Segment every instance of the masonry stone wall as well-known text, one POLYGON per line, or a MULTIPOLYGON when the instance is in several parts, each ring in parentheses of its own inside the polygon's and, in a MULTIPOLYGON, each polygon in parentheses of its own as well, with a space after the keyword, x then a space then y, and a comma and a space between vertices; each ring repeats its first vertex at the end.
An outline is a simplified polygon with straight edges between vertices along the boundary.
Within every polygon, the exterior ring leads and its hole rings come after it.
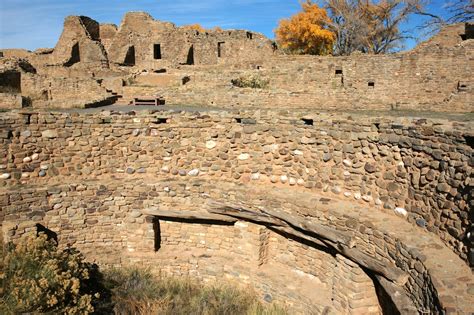
POLYGON ((406 53, 383 55, 355 55, 347 57, 293 56, 280 56, 236 68, 223 67, 191 68, 170 71, 169 75, 189 76, 190 81, 178 88, 171 89, 167 86, 153 86, 142 89, 140 84, 123 95, 127 100, 134 95, 157 93, 164 95, 169 104, 194 104, 210 106, 241 108, 306 108, 332 110, 400 110, 470 112, 474 111, 471 73, 473 69, 472 57, 474 40, 462 42, 455 46, 441 47, 431 50, 421 48, 406 53), (262 89, 242 88, 234 87, 230 81, 242 76, 255 76, 269 81, 268 87, 262 89))
MULTIPOLYGON (((159 79, 146 83, 139 80, 126 89, 119 88, 113 92, 123 94, 126 104, 136 96, 152 96, 159 94, 164 96, 167 104, 200 105, 231 108, 298 108, 336 110, 394 110, 472 112, 473 108, 471 75, 473 68, 472 56, 474 41, 465 34, 470 24, 449 25, 433 38, 408 52, 380 55, 355 54, 346 57, 296 56, 282 55, 262 34, 241 30, 213 30, 199 31, 155 20, 148 13, 138 12, 127 13, 120 26, 99 23, 87 17, 71 16, 66 18, 63 33, 54 49, 31 52, 20 50, 3 50, 5 55, 27 58, 40 74, 54 77, 63 76, 79 81, 85 77, 124 79, 142 77, 144 72, 149 73, 159 72, 159 79), (257 76, 269 81, 268 86, 262 89, 233 87, 232 81, 241 76, 257 76), (162 84, 177 77, 187 80, 176 80, 177 86, 162 84)), ((81 102, 88 103, 87 97, 81 102)), ((69 94, 66 88, 61 91, 69 94)))
POLYGON ((473 306, 467 291, 474 283, 458 258, 438 240, 428 233, 424 233, 400 219, 387 214, 378 216, 375 209, 360 206, 348 207, 340 202, 335 203, 326 198, 293 189, 293 193, 282 191, 222 182, 214 183, 199 179, 136 179, 125 182, 112 179, 95 182, 80 180, 69 184, 51 185, 41 187, 28 185, 19 190, 14 187, 1 189, 0 196, 5 240, 14 240, 27 233, 36 231, 35 224, 40 224, 57 233, 61 245, 70 244, 81 250, 89 260, 105 265, 142 264, 177 275, 186 275, 210 281, 224 277, 255 286, 262 295, 279 301, 286 300, 297 309, 310 309, 340 313, 375 313, 379 311, 373 285, 359 264, 365 260, 352 260, 358 255, 368 254, 387 268, 394 266, 406 272, 407 277, 399 285, 419 311, 441 312, 441 309, 463 313, 473 306), (242 207, 263 207, 267 216, 272 214, 271 209, 280 209, 294 218, 301 216, 309 224, 313 222, 352 236, 353 250, 361 252, 350 260, 310 240, 275 231, 272 226, 267 227, 256 219, 253 223, 239 220, 235 222, 199 219, 209 200, 242 203, 242 207), (169 218, 173 209, 177 214, 191 211, 196 219, 169 218), (149 207, 159 207, 166 215, 149 216, 149 207), (160 229, 158 239, 156 224, 158 218, 160 229))
POLYGON ((121 178, 155 176, 174 177, 201 176, 245 183, 249 181, 274 185, 296 186, 337 195, 357 203, 373 205, 383 211, 393 211, 397 208, 406 209, 408 220, 437 235, 463 259, 467 259, 467 246, 466 233, 471 223, 469 210, 472 205, 472 123, 449 123, 445 125, 425 120, 398 122, 385 119, 326 115, 302 116, 276 116, 270 112, 243 112, 212 114, 174 114, 170 112, 159 112, 140 116, 100 114, 4 114, 0 119, 2 127, 1 168, 8 178, 0 182, 2 186, 20 182, 37 183, 77 178, 99 178, 103 176, 117 176, 121 178))

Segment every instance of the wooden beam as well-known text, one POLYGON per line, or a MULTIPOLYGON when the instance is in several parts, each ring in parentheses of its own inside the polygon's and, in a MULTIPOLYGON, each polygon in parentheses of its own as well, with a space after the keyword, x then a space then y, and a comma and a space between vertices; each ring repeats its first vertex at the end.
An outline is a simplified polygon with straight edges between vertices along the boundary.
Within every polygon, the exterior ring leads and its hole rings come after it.
POLYGON ((179 210, 171 210, 159 209, 155 207, 151 208, 147 208, 141 211, 143 214, 152 216, 169 218, 173 218, 193 220, 208 220, 226 222, 233 223, 239 220, 228 216, 199 211, 179 210))

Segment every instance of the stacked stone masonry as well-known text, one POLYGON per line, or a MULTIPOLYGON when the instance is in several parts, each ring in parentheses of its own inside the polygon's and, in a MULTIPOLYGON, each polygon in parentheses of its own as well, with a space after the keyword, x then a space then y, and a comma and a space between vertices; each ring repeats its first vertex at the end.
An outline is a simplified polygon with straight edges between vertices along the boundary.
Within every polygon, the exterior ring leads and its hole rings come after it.
POLYGON ((468 248, 466 234, 471 225, 473 148, 472 122, 431 121, 424 119, 391 119, 329 114, 304 115, 269 111, 202 112, 106 112, 87 114, 23 112, 4 113, 0 118, 1 200, 5 240, 14 239, 42 224, 58 234, 62 244, 71 243, 100 264, 119 265, 138 263, 163 268, 171 273, 196 276, 206 280, 227 277, 255 286, 265 297, 288 301, 296 309, 356 313, 380 312, 374 286, 366 272, 377 274, 403 290, 415 310, 436 312, 446 310, 462 314, 472 306, 473 279, 466 263, 468 248), (296 223, 302 218, 336 232, 336 240, 315 237, 311 225, 296 223), (209 205, 209 200, 218 201, 230 209, 250 209, 228 213, 209 205), (281 274, 305 285, 289 289, 281 274), (316 299, 314 290, 300 291, 301 287, 320 288, 316 299), (277 277, 271 270, 282 270, 277 277), (288 224, 277 223, 284 217, 288 224))
POLYGON ((54 49, 42 49, 32 52, 15 49, 3 49, 3 59, 20 58, 27 60, 38 71, 34 79, 28 78, 21 93, 32 100, 33 107, 82 107, 102 104, 107 97, 123 96, 122 103, 128 103, 136 96, 164 95, 168 104, 178 104, 237 108, 295 108, 343 110, 406 110, 472 112, 474 108, 472 99, 473 39, 465 35, 470 24, 450 25, 433 38, 410 51, 395 54, 379 55, 354 54, 346 57, 288 56, 277 50, 271 41, 260 34, 241 30, 216 30, 198 31, 155 20, 146 13, 134 12, 127 14, 119 27, 109 24, 101 24, 87 17, 71 16, 66 18, 62 35, 54 49), (264 88, 241 88, 233 85, 233 80, 250 75, 269 82, 264 88), (58 87, 57 78, 63 78, 68 82, 58 87), (50 90, 49 97, 35 94, 50 90), (63 102, 68 97, 78 102, 63 102), (30 81, 41 81, 34 85, 30 81), (72 84, 76 79, 79 85, 72 84))

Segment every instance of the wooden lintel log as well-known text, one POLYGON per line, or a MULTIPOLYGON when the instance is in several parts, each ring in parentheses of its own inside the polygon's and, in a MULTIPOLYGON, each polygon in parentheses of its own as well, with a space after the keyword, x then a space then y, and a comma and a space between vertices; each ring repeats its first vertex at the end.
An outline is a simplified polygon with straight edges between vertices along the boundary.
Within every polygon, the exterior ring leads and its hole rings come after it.
POLYGON ((353 247, 355 243, 353 242, 352 238, 345 233, 313 222, 304 221, 301 219, 293 218, 286 214, 280 213, 276 214, 275 211, 261 210, 259 212, 239 206, 231 205, 224 205, 217 203, 211 202, 208 211, 212 213, 231 216, 236 218, 258 222, 272 225, 272 228, 276 228, 288 233, 315 242, 316 238, 322 246, 331 247, 356 263, 392 281, 401 286, 405 284, 408 280, 408 274, 400 269, 393 265, 388 265, 353 247))
POLYGON ((155 208, 147 208, 142 211, 143 214, 152 216, 161 217, 173 218, 193 220, 206 220, 217 221, 228 222, 232 223, 237 221, 237 219, 228 216, 203 212, 184 210, 167 210, 155 208))
POLYGON ((388 265, 362 252, 355 248, 349 248, 342 244, 338 244, 337 248, 340 253, 353 261, 366 268, 374 272, 383 276, 389 280, 393 282, 399 286, 404 286, 407 282, 409 277, 407 273, 393 265, 388 265))
POLYGON ((237 218, 241 218, 278 226, 291 226, 329 240, 335 243, 343 243, 350 247, 353 247, 353 241, 351 236, 347 235, 347 233, 335 230, 320 224, 297 218, 292 217, 285 213, 265 210, 256 211, 237 205, 224 205, 214 202, 209 203, 210 208, 208 211, 212 213, 216 213, 224 215, 229 215, 237 218))
POLYGON ((290 227, 272 226, 271 229, 274 229, 288 234, 297 237, 311 242, 319 246, 320 246, 327 248, 332 248, 332 246, 330 246, 317 238, 309 236, 301 232, 297 231, 290 227))

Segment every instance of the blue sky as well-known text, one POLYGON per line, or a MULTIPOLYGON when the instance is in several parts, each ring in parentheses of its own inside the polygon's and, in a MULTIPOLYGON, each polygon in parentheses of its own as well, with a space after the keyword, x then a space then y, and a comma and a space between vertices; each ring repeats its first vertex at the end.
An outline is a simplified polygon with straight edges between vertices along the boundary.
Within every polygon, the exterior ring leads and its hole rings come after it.
MULTIPOLYGON (((124 14, 129 11, 145 11, 151 14, 154 18, 172 22, 178 25, 200 23, 203 27, 208 28, 219 26, 225 29, 247 29, 263 33, 270 38, 273 38, 273 31, 280 19, 290 16, 300 10, 299 0, 175 0, 171 1, 165 0, 75 0, 71 1, 61 0, 0 0, 0 48, 23 48, 32 50, 42 47, 54 47, 61 33, 64 18, 69 15, 86 15, 102 23, 112 23, 119 24, 124 14)), ((438 0, 432 0, 430 11, 443 14, 443 4, 448 1, 438 0)), ((420 17, 413 17, 405 27, 410 27, 420 23, 420 17)), ((415 43, 409 41, 408 48, 412 47, 415 43)))

